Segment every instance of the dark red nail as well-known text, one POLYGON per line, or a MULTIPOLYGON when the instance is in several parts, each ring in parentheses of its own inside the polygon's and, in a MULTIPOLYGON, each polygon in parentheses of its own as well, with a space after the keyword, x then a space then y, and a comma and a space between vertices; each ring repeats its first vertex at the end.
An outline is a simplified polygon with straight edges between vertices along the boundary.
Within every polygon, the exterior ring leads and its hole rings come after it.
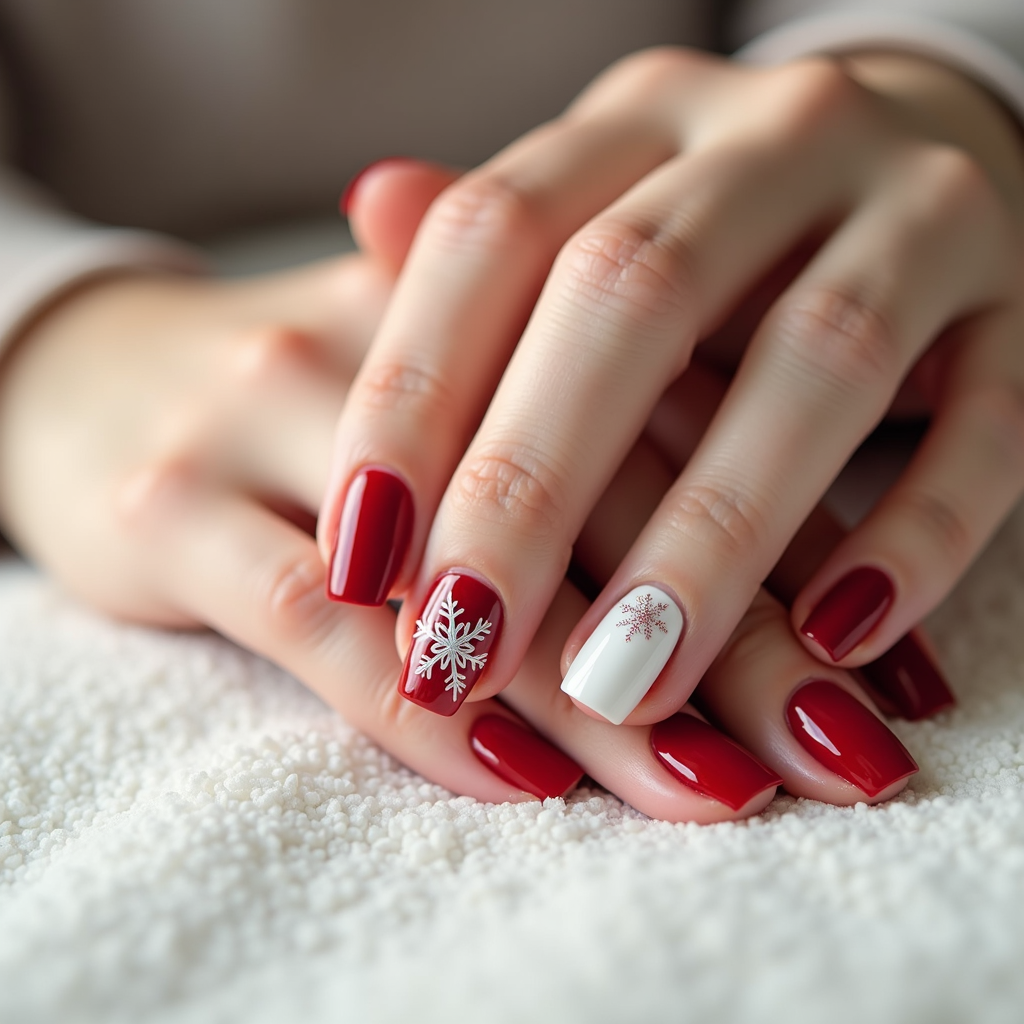
POLYGON ((789 699, 786 714, 791 731, 807 752, 824 766, 872 797, 896 782, 918 771, 918 766, 894 734, 863 704, 840 686, 828 681, 814 680, 799 687, 789 699))
POLYGON ((409 158, 392 156, 379 159, 370 163, 359 171, 346 185, 339 200, 339 210, 342 215, 347 217, 357 188, 366 178, 369 174, 385 164, 400 163, 408 162, 409 158))
POLYGON ((888 710, 887 705, 896 713, 910 720, 923 719, 956 704, 956 699, 942 675, 919 641, 910 633, 898 641, 891 649, 874 661, 863 666, 859 670, 883 711, 888 710))
POLYGON ((393 473, 378 469, 365 469, 354 477, 347 491, 328 577, 328 596, 335 600, 362 605, 379 605, 384 602, 401 569, 411 537, 413 521, 412 495, 404 482, 393 473))
POLYGON ((488 656, 500 633, 503 617, 501 602, 494 590, 473 577, 450 572, 439 578, 421 612, 399 682, 399 690, 404 697, 438 714, 450 716, 456 712, 486 668, 488 656))
POLYGON ((571 759, 536 733, 508 718, 494 715, 485 715, 476 719, 470 731, 470 742, 472 751, 484 765, 509 784, 540 798, 564 796, 577 785, 583 774, 582 769, 571 759))
POLYGON ((651 731, 650 741, 654 753, 673 776, 699 794, 721 802, 737 811, 759 793, 783 783, 780 778, 741 746, 711 726, 690 714, 679 713, 656 724, 651 731))
POLYGON ((891 580, 884 572, 872 567, 862 567, 852 571, 838 581, 820 600, 801 627, 801 632, 824 648, 833 661, 840 661, 868 636, 886 614, 894 599, 894 588, 891 580))

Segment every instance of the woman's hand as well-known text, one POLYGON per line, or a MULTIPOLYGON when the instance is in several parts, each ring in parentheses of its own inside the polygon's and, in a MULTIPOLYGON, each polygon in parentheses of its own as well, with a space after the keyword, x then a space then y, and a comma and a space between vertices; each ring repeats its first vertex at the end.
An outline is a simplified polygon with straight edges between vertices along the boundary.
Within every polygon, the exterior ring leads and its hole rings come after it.
MULTIPOLYGON (((746 749, 702 721, 694 708, 656 728, 618 729, 583 714, 557 686, 562 648, 587 601, 565 583, 503 700, 481 700, 455 719, 429 715, 397 695, 392 610, 343 607, 323 600, 324 568, 307 530, 323 490, 333 427, 350 379, 372 335, 419 214, 449 177, 427 166, 393 167, 353 213, 371 252, 291 273, 238 283, 132 278, 96 282, 63 299, 27 331, 0 376, 0 498, 4 527, 21 547, 87 600, 130 620, 180 627, 208 625, 284 666, 401 761, 450 790, 493 802, 562 794, 586 772, 645 813, 670 820, 719 821, 755 814, 770 801, 781 778, 792 792, 838 803, 884 800, 902 788, 914 765, 844 671, 818 669, 792 636, 782 608, 763 593, 701 686, 703 705, 746 749), (786 724, 814 693, 801 684, 814 674, 829 681, 824 695, 853 714, 854 730, 844 723, 849 762, 837 763, 786 724)), ((680 426, 666 455, 641 442, 587 525, 580 559, 597 579, 620 557, 673 478, 671 465, 687 457, 680 426)), ((678 401, 667 412, 684 426, 687 414, 678 401)))
POLYGON ((755 288, 803 247, 812 251, 757 325, 726 396, 691 458, 566 644, 574 660, 563 685, 580 706, 612 722, 655 723, 680 708, 726 644, 783 550, 854 449, 887 412, 906 379, 935 417, 914 461, 872 514, 822 565, 794 602, 793 622, 809 652, 830 665, 860 666, 889 648, 944 596, 1016 500, 1024 482, 1024 291, 1024 159, 1015 126, 987 93, 952 71, 915 58, 874 56, 757 69, 689 51, 659 50, 629 58, 610 69, 559 119, 534 131, 445 191, 428 213, 344 412, 319 537, 335 597, 371 603, 391 592, 406 596, 397 634, 405 658, 402 695, 443 715, 503 690, 517 670, 563 576, 580 529, 641 431, 659 396, 755 288), (443 630, 463 638, 464 672, 440 686, 430 660, 443 630))

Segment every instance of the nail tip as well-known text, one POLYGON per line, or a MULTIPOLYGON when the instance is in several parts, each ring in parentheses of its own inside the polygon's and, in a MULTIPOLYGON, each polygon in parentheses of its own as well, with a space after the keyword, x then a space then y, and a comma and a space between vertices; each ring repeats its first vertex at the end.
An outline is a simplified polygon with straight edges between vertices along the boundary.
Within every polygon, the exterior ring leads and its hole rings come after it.
POLYGON ((476 718, 470 728, 470 749, 480 762, 497 776, 520 791, 542 800, 563 797, 573 790, 585 773, 575 761, 530 728, 502 715, 484 714, 476 718))
POLYGON ((872 694, 880 697, 879 704, 891 707, 895 713, 909 721, 918 721, 932 716, 957 705, 956 697, 939 668, 921 643, 909 632, 875 660, 861 667, 860 672, 872 694))
POLYGON ((785 716, 794 739, 821 765, 871 798, 919 770, 917 763, 896 735, 861 701, 834 681, 819 679, 806 682, 794 690, 787 702, 785 716))
POLYGON ((579 651, 562 684, 562 689, 580 704, 616 726, 622 724, 646 696, 676 649, 684 633, 685 616, 673 597, 653 584, 641 584, 622 597, 601 619, 579 651))
POLYGON ((650 733, 650 744, 655 756, 666 770, 682 784, 699 795, 722 804, 737 812, 761 794, 782 784, 778 774, 745 748, 696 716, 682 712, 656 723, 650 733))
POLYGON ((840 662, 870 636, 887 614, 895 598, 895 588, 890 576, 874 566, 861 566, 846 573, 821 597, 805 619, 799 630, 802 635, 810 639, 826 651, 833 662, 840 662))
POLYGON ((912 777, 920 772, 919 766, 910 758, 911 762, 914 763, 914 767, 906 771, 896 775, 883 784, 874 786, 870 788, 864 784, 851 782, 855 787, 865 793, 868 797, 873 799, 883 792, 897 783, 912 777))

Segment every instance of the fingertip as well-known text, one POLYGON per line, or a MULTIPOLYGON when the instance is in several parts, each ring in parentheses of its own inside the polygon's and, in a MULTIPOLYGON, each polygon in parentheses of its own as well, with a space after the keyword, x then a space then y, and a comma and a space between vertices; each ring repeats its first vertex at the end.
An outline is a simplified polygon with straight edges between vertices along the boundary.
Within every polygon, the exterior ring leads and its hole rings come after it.
POLYGON ((351 232, 361 250, 379 257, 397 271, 405 259, 422 219, 433 200, 459 176, 459 172, 438 164, 402 157, 390 157, 375 162, 356 175, 345 189, 339 202, 339 209, 348 219, 351 232))

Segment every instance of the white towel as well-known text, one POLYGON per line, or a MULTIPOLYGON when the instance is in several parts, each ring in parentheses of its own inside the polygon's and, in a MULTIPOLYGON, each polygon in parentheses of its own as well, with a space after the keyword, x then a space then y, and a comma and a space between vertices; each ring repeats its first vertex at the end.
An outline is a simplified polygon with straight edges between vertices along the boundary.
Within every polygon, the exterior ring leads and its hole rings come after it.
POLYGON ((1021 1021, 1024 1008, 1024 514, 1019 513, 930 623, 961 703, 959 709, 924 724, 893 724, 923 767, 904 795, 884 806, 841 809, 782 796, 761 816, 745 824, 698 827, 652 822, 600 790, 580 790, 567 801, 494 806, 454 797, 395 763, 279 670, 216 637, 158 632, 116 624, 84 610, 14 558, 0 563, 0 1019, 7 1024, 101 1022, 558 1021, 944 1022, 1021 1021))

